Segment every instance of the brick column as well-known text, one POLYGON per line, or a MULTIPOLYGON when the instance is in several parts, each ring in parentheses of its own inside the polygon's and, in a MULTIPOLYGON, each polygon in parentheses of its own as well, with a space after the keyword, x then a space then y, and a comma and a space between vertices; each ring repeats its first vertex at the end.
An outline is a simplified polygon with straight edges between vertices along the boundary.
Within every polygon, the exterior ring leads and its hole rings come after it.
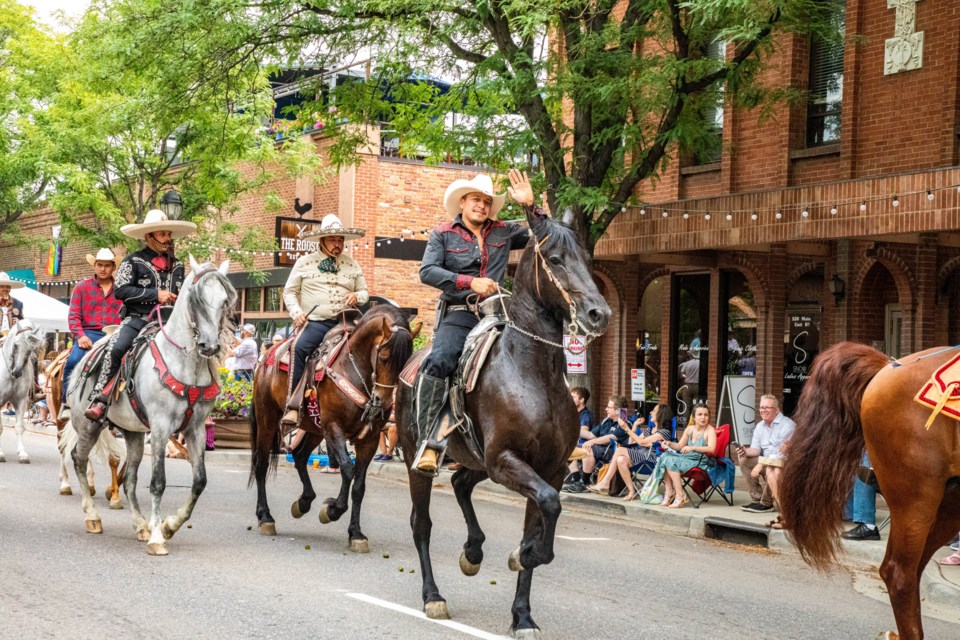
POLYGON ((709 352, 706 390, 700 390, 700 395, 706 399, 712 415, 716 417, 718 408, 720 391, 723 378, 723 373, 720 368, 721 354, 726 350, 726 343, 722 341, 720 320, 724 313, 723 305, 727 302, 721 295, 720 269, 712 268, 710 272, 709 311, 709 352))
POLYGON ((937 248, 938 238, 936 233, 922 233, 916 249, 916 269, 917 289, 915 301, 913 344, 913 348, 909 350, 905 344, 904 351, 918 351, 937 346, 936 325, 937 248))
POLYGON ((785 327, 787 293, 786 289, 787 269, 787 259, 786 244, 773 244, 770 248, 767 273, 768 288, 762 322, 758 322, 758 343, 763 345, 762 351, 758 353, 766 355, 762 364, 758 361, 756 401, 759 405, 759 396, 764 393, 771 393, 782 399, 784 367, 784 342, 783 338, 785 327), (761 338, 761 329, 764 334, 761 338))
MULTIPOLYGON (((824 273, 824 288, 822 297, 825 307, 829 305, 831 322, 829 336, 832 345, 850 338, 850 316, 853 306, 853 298, 855 293, 852 289, 853 285, 853 260, 851 252, 851 241, 847 239, 840 239, 835 242, 835 250, 832 262, 833 271, 824 273), (845 296, 838 306, 834 306, 834 300, 829 290, 829 282, 835 273, 846 283, 845 296)), ((821 345, 821 349, 827 345, 821 345)), ((828 262, 828 266, 832 263, 828 262)))

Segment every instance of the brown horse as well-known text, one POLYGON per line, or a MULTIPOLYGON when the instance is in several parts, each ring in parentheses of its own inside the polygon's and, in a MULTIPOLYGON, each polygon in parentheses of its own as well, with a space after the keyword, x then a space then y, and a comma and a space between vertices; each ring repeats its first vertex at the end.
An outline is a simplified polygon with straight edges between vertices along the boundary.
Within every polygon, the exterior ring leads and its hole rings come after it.
POLYGON ((922 572, 934 553, 960 531, 960 424, 941 413, 927 430, 925 424, 933 410, 914 401, 914 397, 935 371, 960 353, 957 348, 934 348, 892 362, 886 355, 868 346, 845 342, 833 346, 819 355, 802 394, 795 419, 797 427, 786 451, 780 490, 781 514, 796 545, 806 561, 823 570, 835 561, 842 546, 838 535, 844 506, 865 446, 891 516, 891 530, 880 573, 888 590, 901 639, 916 640, 923 637, 919 586, 922 572))
MULTIPOLYGON (((295 465, 303 486, 301 495, 291 506, 291 514, 297 519, 308 512, 316 496, 307 471, 308 456, 325 438, 329 455, 340 464, 341 488, 338 497, 326 499, 319 513, 319 520, 325 524, 339 519, 346 511, 351 484, 353 504, 348 533, 352 552, 368 552, 368 544, 359 523, 367 469, 376 451, 380 433, 392 408, 393 394, 402 368, 412 351, 412 342, 420 326, 412 330, 402 312, 392 304, 377 304, 364 314, 350 333, 346 344, 323 380, 314 384, 321 413, 322 433, 307 432, 293 452, 295 465), (335 383, 334 377, 344 378, 369 398, 368 406, 379 405, 380 409, 369 412, 348 397, 335 383), (355 445, 356 465, 352 462, 347 451, 348 439, 355 445)), ((269 469, 275 467, 281 448, 280 424, 288 388, 288 373, 275 365, 268 365, 269 357, 256 368, 251 413, 251 484, 256 481, 258 493, 256 512, 261 535, 276 535, 275 522, 268 507, 266 495, 266 477, 269 469)))
MULTIPOLYGON (((72 467, 72 450, 76 443, 76 437, 69 438, 70 446, 64 444, 64 430, 69 421, 59 417, 63 401, 63 382, 64 366, 71 350, 64 350, 44 371, 50 386, 49 403, 50 416, 54 419, 57 430, 57 439, 61 456, 60 495, 72 495, 67 469, 68 461, 72 467)), ((120 470, 120 457, 115 452, 123 448, 109 446, 113 443, 105 439, 115 439, 110 430, 103 430, 100 440, 107 453, 107 461, 111 470, 111 482, 105 492, 111 509, 122 509, 123 505, 120 497, 119 486, 123 478, 123 470, 120 470)), ((87 474, 92 497, 95 493, 93 465, 91 460, 87 474)))

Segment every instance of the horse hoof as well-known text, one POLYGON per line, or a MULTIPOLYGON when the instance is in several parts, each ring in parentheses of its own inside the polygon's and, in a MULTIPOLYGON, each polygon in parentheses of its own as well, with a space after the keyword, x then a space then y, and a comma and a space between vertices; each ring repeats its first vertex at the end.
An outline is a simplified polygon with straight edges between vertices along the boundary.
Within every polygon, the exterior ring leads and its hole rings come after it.
POLYGON ((149 530, 145 529, 139 529, 136 534, 138 541, 143 542, 147 542, 150 538, 150 534, 149 530))
POLYGON ((879 633, 876 640, 899 640, 900 636, 896 632, 890 631, 887 631, 879 633))
POLYGON ((465 576, 474 576, 479 572, 481 565, 470 562, 467 558, 464 551, 462 551, 459 561, 460 569, 465 576))
POLYGON ((73 494, 71 487, 68 486, 60 487, 59 494, 65 496, 69 496, 73 494))
POLYGON ((519 559, 520 553, 520 549, 518 546, 515 550, 510 553, 508 560, 508 568, 512 571, 519 572, 525 570, 519 559))
POLYGON ((268 536, 277 536, 275 522, 264 522, 259 524, 259 531, 261 535, 268 536))
POLYGON ((94 497, 96 494, 96 490, 94 486, 92 484, 90 487, 90 497, 94 497))
POLYGON ((299 519, 304 515, 301 511, 299 505, 299 500, 292 502, 291 509, 291 515, 295 518, 299 519))
POLYGON ((318 516, 321 524, 328 524, 332 521, 328 513, 328 505, 325 504, 320 510, 318 516))
POLYGON ((149 543, 147 546, 148 555, 155 556, 165 556, 169 553, 164 543, 149 543))
POLYGON ((30 464, 30 458, 27 456, 20 456, 17 461, 21 464, 30 464))
POLYGON ((543 636, 541 630, 538 628, 527 628, 525 629, 514 629, 510 632, 512 637, 521 640, 542 640, 543 636))
POLYGON ((0 453, 0 463, 6 462, 6 459, 4 454, 2 453, 0 453))
POLYGON ((369 545, 368 540, 364 539, 351 539, 350 542, 350 551, 354 553, 369 553, 369 545))
POLYGON ((120 510, 124 509, 122 501, 118 498, 117 500, 111 500, 109 503, 109 508, 113 510, 120 510))
POLYGON ((164 539, 168 540, 172 538, 175 532, 165 521, 161 526, 161 533, 164 539))
POLYGON ((100 520, 85 520, 86 528, 88 533, 97 534, 102 534, 102 524, 100 520))
POLYGON ((432 619, 441 619, 445 620, 450 618, 446 601, 435 601, 433 602, 428 602, 424 604, 424 612, 427 618, 432 619))

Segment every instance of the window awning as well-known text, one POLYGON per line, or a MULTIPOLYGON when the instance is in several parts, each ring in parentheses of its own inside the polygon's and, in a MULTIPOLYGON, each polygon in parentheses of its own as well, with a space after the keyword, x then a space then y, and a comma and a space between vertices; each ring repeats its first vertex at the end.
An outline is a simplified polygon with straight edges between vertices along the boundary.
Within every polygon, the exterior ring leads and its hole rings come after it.
POLYGON ((28 287, 37 290, 37 281, 33 269, 13 269, 6 272, 12 280, 23 282, 28 287))

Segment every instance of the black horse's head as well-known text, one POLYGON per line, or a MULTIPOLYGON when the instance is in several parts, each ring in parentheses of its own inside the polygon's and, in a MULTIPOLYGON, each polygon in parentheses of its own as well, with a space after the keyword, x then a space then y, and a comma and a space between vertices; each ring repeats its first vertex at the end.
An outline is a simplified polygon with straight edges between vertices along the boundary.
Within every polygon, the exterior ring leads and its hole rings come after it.
POLYGON ((392 381, 397 377, 413 351, 413 340, 419 332, 420 324, 412 330, 407 318, 397 306, 387 303, 373 305, 358 321, 358 327, 377 327, 371 329, 375 347, 371 352, 371 365, 375 371, 381 371, 378 362, 384 367, 384 372, 392 381), (380 324, 369 322, 380 319, 380 324))
POLYGON ((528 221, 534 236, 525 251, 515 277, 515 295, 531 294, 543 309, 561 320, 568 328, 568 332, 596 336, 605 332, 611 315, 611 310, 597 287, 592 274, 592 261, 588 251, 569 224, 572 219, 573 212, 568 209, 561 221, 548 218, 541 218, 528 213, 528 221))

